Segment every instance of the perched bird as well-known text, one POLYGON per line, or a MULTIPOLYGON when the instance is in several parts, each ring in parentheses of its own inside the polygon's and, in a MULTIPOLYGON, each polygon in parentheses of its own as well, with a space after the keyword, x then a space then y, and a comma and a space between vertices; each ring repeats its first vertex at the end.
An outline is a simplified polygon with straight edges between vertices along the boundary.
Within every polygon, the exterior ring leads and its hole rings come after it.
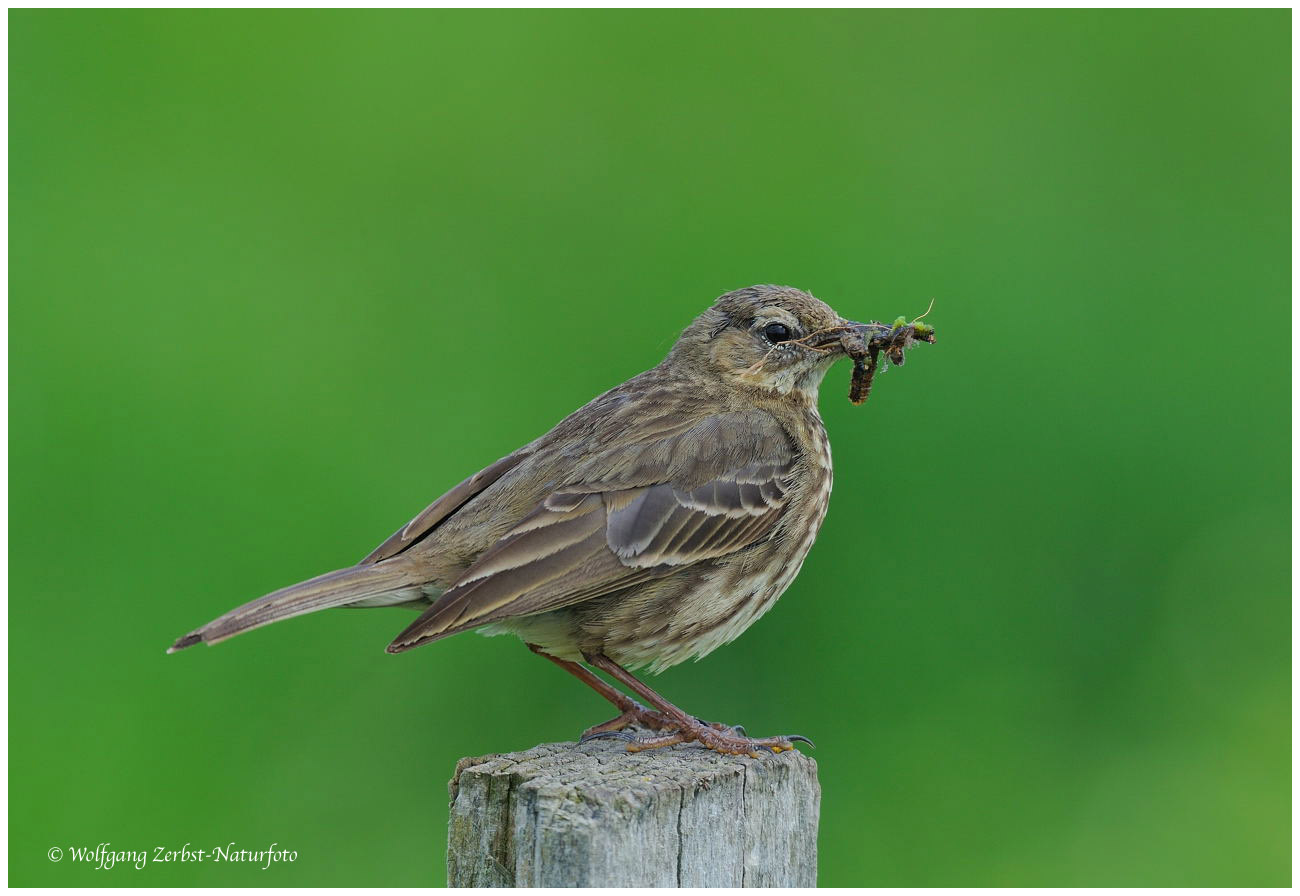
POLYGON ((851 353, 861 365, 863 337, 890 328, 844 320, 826 304, 798 288, 762 285, 726 293, 686 328, 663 362, 589 402, 539 438, 481 470, 444 494, 355 566, 322 575, 246 603, 176 641, 169 653, 202 642, 211 644, 269 623, 326 608, 408 606, 422 611, 386 648, 394 654, 468 630, 516 634, 530 647, 593 687, 620 711, 616 718, 587 730, 583 737, 622 737, 633 750, 691 741, 728 754, 790 749, 797 736, 750 738, 740 729, 701 721, 674 706, 626 670, 644 666, 656 672, 729 643, 767 611, 798 574, 826 514, 832 483, 831 451, 817 405, 818 387, 833 362, 851 353), (633 700, 590 671, 602 670, 650 705, 633 700), (646 736, 630 734, 628 728, 651 729, 646 736))

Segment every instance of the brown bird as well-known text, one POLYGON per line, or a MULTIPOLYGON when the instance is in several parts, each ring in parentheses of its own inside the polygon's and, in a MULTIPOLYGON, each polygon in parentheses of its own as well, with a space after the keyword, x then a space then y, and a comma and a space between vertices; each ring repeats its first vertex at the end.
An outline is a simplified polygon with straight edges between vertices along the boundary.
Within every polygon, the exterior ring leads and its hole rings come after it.
POLYGON ((844 320, 825 303, 796 288, 764 285, 728 292, 692 323, 660 364, 591 401, 542 436, 453 487, 356 565, 287 587, 237 608, 176 641, 169 653, 202 642, 211 644, 278 620, 332 607, 408 606, 423 611, 386 649, 394 654, 471 629, 518 635, 529 647, 581 679, 616 706, 620 715, 585 732, 584 737, 621 736, 633 750, 691 741, 728 754, 790 749, 798 736, 751 739, 740 729, 701 721, 677 708, 626 670, 645 666, 654 673, 732 641, 769 609, 797 575, 826 514, 832 482, 831 450, 817 407, 818 387, 831 364, 851 353, 862 367, 864 338, 891 328, 844 320), (634 701, 583 666, 584 662, 616 679, 648 704, 634 701), (635 725, 658 733, 636 737, 625 730, 635 725))

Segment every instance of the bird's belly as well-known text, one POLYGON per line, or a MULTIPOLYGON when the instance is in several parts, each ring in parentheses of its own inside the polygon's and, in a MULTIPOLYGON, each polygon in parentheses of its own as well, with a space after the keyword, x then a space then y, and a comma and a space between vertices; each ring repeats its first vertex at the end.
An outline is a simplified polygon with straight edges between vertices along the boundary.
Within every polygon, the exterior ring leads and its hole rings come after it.
POLYGON ((581 662, 584 652, 600 652, 629 669, 648 668, 655 673, 692 658, 700 658, 738 637, 772 607, 798 574, 816 533, 815 528, 791 549, 782 550, 781 562, 775 557, 764 557, 752 563, 720 565, 701 575, 673 577, 580 605, 526 617, 510 618, 478 630, 485 635, 512 633, 552 655, 581 662))

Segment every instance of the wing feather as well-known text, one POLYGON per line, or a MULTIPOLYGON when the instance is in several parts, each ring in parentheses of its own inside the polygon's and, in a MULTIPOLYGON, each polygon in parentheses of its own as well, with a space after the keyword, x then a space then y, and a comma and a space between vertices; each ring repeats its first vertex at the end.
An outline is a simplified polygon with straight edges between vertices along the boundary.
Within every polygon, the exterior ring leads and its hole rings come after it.
POLYGON ((402 528, 392 535, 361 561, 361 565, 373 564, 397 555, 428 535, 469 501, 498 480, 522 461, 526 455, 524 451, 520 451, 499 460, 464 480, 432 503, 402 528))
MULTIPOLYGON (((680 483, 668 478, 659 482, 613 485, 608 479, 585 487, 581 483, 565 482, 465 570, 458 581, 389 645, 389 652, 398 652, 462 631, 505 619, 555 610, 663 576, 696 562, 724 556, 766 538, 779 519, 796 476, 797 458, 787 438, 782 452, 766 451, 763 460, 724 469, 702 482, 696 476, 680 483)), ((665 447, 662 441, 637 446, 640 453, 618 463, 620 469, 649 471, 663 468, 665 447)), ((668 428, 673 451, 693 449, 682 433, 713 437, 719 425, 668 428)), ((767 445, 777 443, 769 433, 767 445)))

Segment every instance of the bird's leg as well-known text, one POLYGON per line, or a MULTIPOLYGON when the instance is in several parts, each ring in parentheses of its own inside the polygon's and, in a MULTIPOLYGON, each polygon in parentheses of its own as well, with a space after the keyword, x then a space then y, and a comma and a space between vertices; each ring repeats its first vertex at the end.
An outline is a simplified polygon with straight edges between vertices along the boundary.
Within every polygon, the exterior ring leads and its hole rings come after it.
POLYGON ((742 729, 727 727, 702 721, 685 713, 602 653, 583 654, 589 664, 609 674, 642 697, 671 721, 672 732, 656 737, 638 738, 624 734, 606 734, 602 736, 617 736, 627 741, 629 751, 637 751, 693 741, 718 752, 737 755, 746 754, 757 758, 761 750, 776 753, 794 749, 793 742, 800 741, 813 745, 808 738, 798 735, 764 738, 748 738, 742 729))
POLYGON ((579 739, 580 743, 599 735, 619 731, 634 724, 655 730, 660 730, 673 725, 674 721, 648 708, 612 687, 578 663, 562 659, 547 653, 537 645, 527 644, 530 650, 554 663, 586 684, 615 706, 620 712, 619 716, 585 730, 579 739))

